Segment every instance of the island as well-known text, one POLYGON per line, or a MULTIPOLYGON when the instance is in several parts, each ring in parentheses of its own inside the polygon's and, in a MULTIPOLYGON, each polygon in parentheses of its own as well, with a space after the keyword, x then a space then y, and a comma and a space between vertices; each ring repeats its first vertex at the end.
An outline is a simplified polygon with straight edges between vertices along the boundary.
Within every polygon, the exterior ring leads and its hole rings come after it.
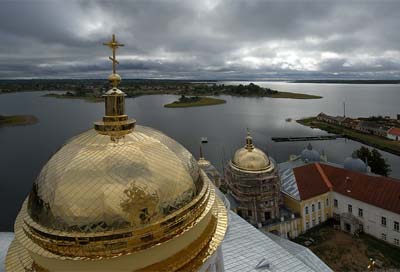
MULTIPOLYGON (((278 98, 301 99, 318 99, 322 98, 321 96, 279 91, 268 88, 262 87, 253 83, 234 85, 226 85, 216 81, 203 81, 175 80, 141 80, 125 79, 120 83, 120 88, 126 93, 127 97, 135 97, 145 95, 165 94, 193 96, 214 96, 225 95, 247 97, 263 97, 278 98)), ((23 91, 44 91, 51 92, 44 96, 59 98, 84 99, 93 102, 102 101, 102 95, 109 87, 109 83, 104 80, 89 79, 83 80, 71 80, 0 80, 0 93, 7 93, 23 91), (63 93, 52 93, 52 91, 63 91, 63 93)))
POLYGON ((272 93, 269 95, 267 95, 267 97, 276 98, 281 98, 298 99, 321 99, 322 97, 323 96, 312 95, 300 93, 285 92, 279 91, 274 92, 276 93, 272 93))
POLYGON ((26 125, 30 125, 34 124, 38 122, 38 120, 35 116, 31 115, 12 115, 8 116, 0 115, 0 127, 5 126, 9 126, 26 125))
POLYGON ((324 113, 321 113, 314 117, 310 117, 297 120, 297 122, 308 127, 321 129, 329 133, 338 134, 350 139, 369 145, 396 155, 400 155, 400 140, 390 131, 398 131, 400 126, 400 120, 387 117, 378 116, 354 118, 339 116, 330 116, 324 113))
POLYGON ((202 97, 196 96, 188 97, 184 95, 182 95, 178 100, 168 104, 165 104, 164 107, 171 108, 178 108, 195 107, 206 106, 223 104, 227 102, 223 99, 219 99, 210 97, 202 97))

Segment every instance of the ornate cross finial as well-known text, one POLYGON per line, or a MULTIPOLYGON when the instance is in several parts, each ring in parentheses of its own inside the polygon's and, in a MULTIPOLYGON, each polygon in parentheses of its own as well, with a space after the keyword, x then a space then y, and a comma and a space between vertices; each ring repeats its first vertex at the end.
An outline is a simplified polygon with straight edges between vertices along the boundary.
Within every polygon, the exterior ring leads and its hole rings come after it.
POLYGON ((113 56, 108 58, 112 61, 113 72, 115 75, 116 71, 116 67, 115 64, 119 64, 119 63, 116 59, 116 49, 121 46, 124 46, 124 44, 120 44, 115 38, 115 34, 112 34, 112 40, 106 43, 103 43, 103 45, 110 47, 112 50, 113 56))

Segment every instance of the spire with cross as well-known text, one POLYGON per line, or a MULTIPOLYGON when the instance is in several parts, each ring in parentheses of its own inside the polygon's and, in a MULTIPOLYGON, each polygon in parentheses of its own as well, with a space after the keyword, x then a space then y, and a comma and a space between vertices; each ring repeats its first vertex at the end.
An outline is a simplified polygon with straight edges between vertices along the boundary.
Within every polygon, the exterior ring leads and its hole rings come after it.
POLYGON ((120 64, 119 63, 116 58, 116 49, 121 46, 123 46, 125 45, 120 43, 116 40, 115 35, 114 33, 112 36, 112 39, 108 42, 102 44, 109 47, 112 49, 112 58, 110 55, 109 59, 113 62, 112 63, 113 74, 109 76, 109 79, 112 84, 113 87, 117 87, 117 86, 121 79, 119 75, 117 74, 116 73, 116 64, 120 64))
POLYGON ((107 78, 112 83, 112 88, 106 92, 103 96, 105 101, 105 114, 102 121, 95 122, 95 130, 100 134, 105 135, 109 135, 113 141, 117 141, 119 139, 132 132, 136 121, 133 119, 129 119, 125 112, 125 98, 126 94, 122 91, 117 88, 118 85, 122 78, 116 73, 116 64, 120 64, 116 59, 116 49, 124 45, 118 42, 115 37, 113 33, 111 41, 102 44, 109 47, 112 49, 112 57, 108 57, 112 62, 113 73, 107 78))

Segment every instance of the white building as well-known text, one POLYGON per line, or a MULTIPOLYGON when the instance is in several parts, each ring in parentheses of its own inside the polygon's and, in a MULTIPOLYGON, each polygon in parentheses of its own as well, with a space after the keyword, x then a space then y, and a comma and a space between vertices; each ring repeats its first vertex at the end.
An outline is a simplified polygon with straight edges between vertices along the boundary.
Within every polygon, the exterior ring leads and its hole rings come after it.
MULTIPOLYGON (((371 196, 376 199, 387 207, 386 209, 367 203, 368 200, 362 201, 346 195, 333 191, 334 207, 333 212, 336 217, 340 219, 342 229, 351 233, 355 233, 358 231, 362 231, 375 237, 397 246, 400 246, 400 215, 394 208, 391 212, 390 206, 395 207, 397 203, 392 203, 395 205, 390 205, 390 199, 385 200, 386 195, 382 195, 382 202, 374 197, 374 193, 371 191, 371 196)), ((347 194, 351 194, 351 191, 347 194)))

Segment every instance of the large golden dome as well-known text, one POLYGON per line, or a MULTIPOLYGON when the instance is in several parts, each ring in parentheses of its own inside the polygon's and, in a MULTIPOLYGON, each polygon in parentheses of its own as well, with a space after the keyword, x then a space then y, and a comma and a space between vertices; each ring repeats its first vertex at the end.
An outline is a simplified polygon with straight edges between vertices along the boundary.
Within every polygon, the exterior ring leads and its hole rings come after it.
POLYGON ((268 171, 273 170, 274 166, 267 155, 262 151, 254 146, 252 139, 252 137, 248 134, 246 138, 246 145, 242 148, 238 149, 235 153, 231 162, 233 166, 240 170, 249 171, 268 171))
POLYGON ((125 94, 117 88, 120 78, 115 72, 115 51, 120 45, 113 37, 107 45, 113 49, 113 73, 110 79, 113 87, 105 93, 105 114, 102 120, 95 123, 93 128, 71 139, 48 161, 35 181, 30 195, 24 202, 15 222, 15 237, 7 253, 6 266, 7 271, 104 271, 196 271, 200 269, 207 271, 218 260, 219 248, 227 227, 227 212, 207 175, 202 171, 189 151, 172 139, 160 132, 147 127, 135 126, 136 122, 125 114, 125 94))
POLYGON ((128 228, 137 228, 157 221, 190 202, 197 193, 199 171, 195 160, 191 154, 178 143, 160 132, 150 128, 140 126, 136 126, 134 131, 116 142, 111 141, 109 136, 100 134, 92 129, 73 138, 58 151, 47 163, 42 170, 36 181, 28 202, 28 211, 33 220, 42 226, 56 230, 64 231, 99 232, 128 228))

